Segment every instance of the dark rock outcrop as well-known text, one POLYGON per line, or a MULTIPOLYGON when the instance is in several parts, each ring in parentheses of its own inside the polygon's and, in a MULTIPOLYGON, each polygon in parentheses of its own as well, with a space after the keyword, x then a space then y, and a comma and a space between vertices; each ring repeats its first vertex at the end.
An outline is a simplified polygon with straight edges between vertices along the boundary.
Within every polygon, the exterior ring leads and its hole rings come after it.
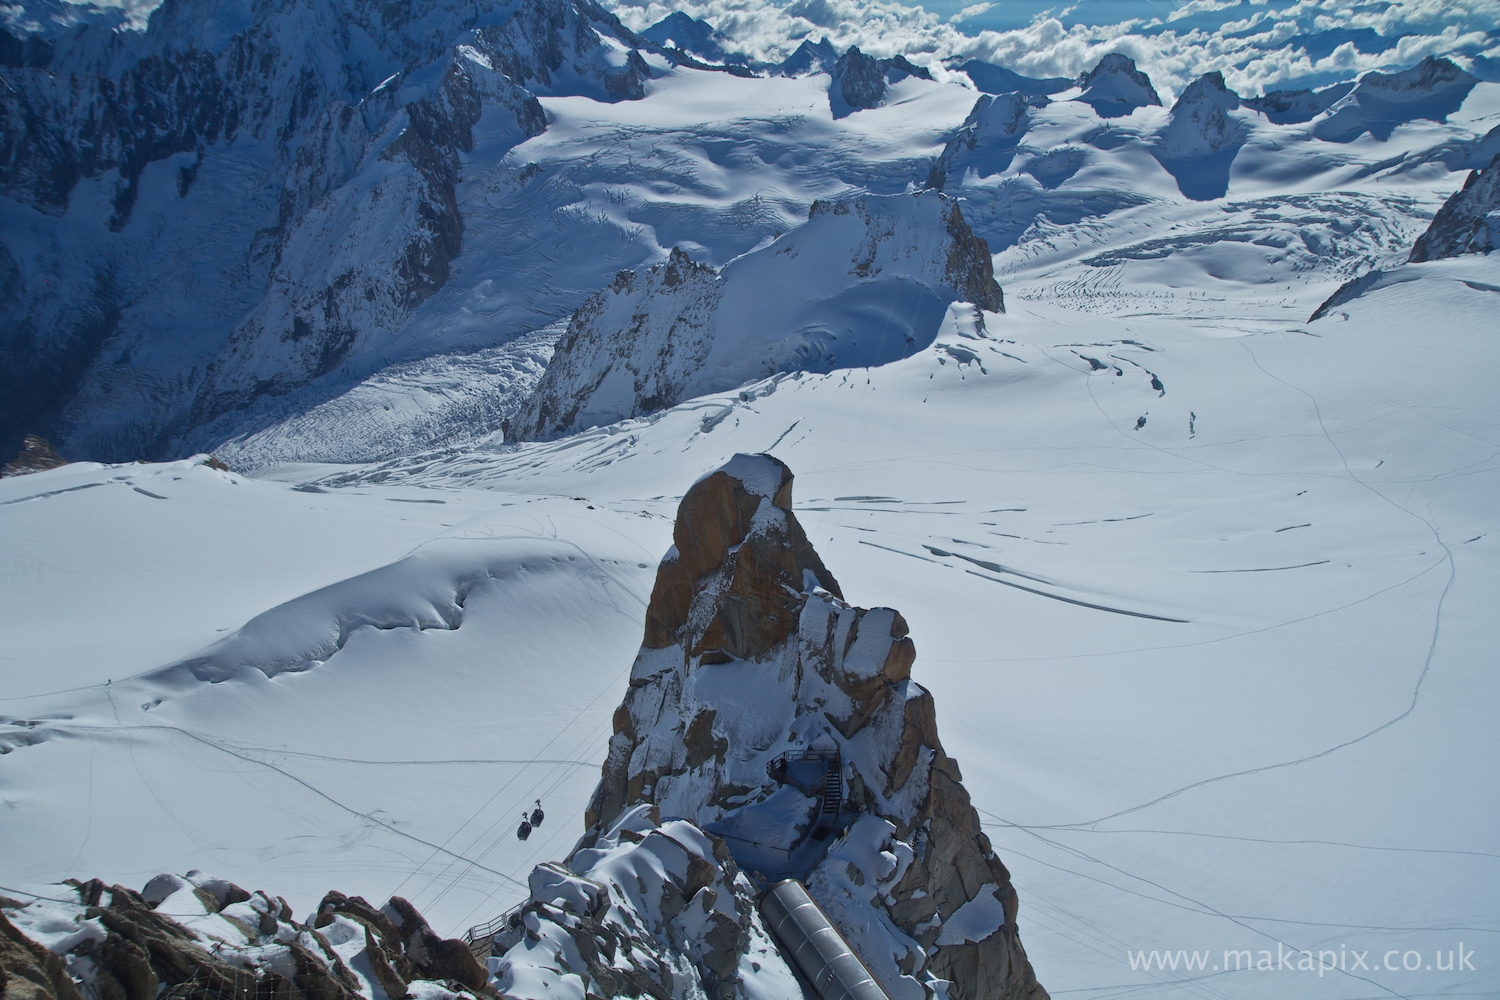
POLYGON ((888 85, 913 76, 926 80, 933 79, 927 68, 915 66, 900 54, 888 59, 877 59, 862 53, 857 46, 851 46, 837 61, 833 68, 833 78, 843 102, 849 109, 866 109, 876 107, 884 96, 888 85))
POLYGON ((285 901, 195 871, 184 877, 166 874, 155 877, 140 892, 95 880, 71 883, 78 902, 42 900, 29 904, 0 897, 0 983, 0 997, 11 1000, 373 1000, 382 990, 388 1000, 410 997, 410 982, 430 979, 422 995, 451 1000, 457 991, 500 1000, 465 942, 438 938, 408 902, 394 898, 387 910, 376 910, 361 898, 329 892, 311 924, 298 924, 285 901), (56 954, 26 936, 26 928, 35 925, 66 944, 65 954, 56 954), (85 921, 97 922, 104 933, 56 933, 70 921, 83 928, 85 921), (367 965, 380 989, 353 970, 367 965))
POLYGON ((839 58, 838 52, 825 36, 815 43, 805 38, 786 60, 769 68, 771 75, 794 77, 826 72, 832 73, 839 58))
POLYGON ((69 464, 67 460, 61 457, 46 439, 32 434, 27 434, 23 441, 22 447, 15 459, 0 469, 0 477, 7 477, 48 470, 69 464))
POLYGON ((1488 253, 1500 245, 1500 153, 1485 168, 1471 171, 1462 188, 1449 197, 1435 215, 1428 229, 1417 239, 1409 256, 1411 262, 1427 261, 1475 253, 1488 253))

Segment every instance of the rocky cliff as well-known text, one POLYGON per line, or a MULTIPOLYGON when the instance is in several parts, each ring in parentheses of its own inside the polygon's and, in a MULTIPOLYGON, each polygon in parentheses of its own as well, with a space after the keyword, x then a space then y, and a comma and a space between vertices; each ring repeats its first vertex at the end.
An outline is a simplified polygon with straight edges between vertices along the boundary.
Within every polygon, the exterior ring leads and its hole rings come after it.
POLYGON ((877 59, 861 52, 857 46, 851 46, 835 63, 832 72, 837 99, 833 102, 835 113, 846 110, 868 109, 877 106, 886 94, 887 86, 910 77, 931 81, 931 74, 926 68, 913 65, 902 54, 886 59, 877 59))
MULTIPOLYGON (((514 982, 547 965, 545 955, 564 955, 590 991, 610 996, 606 970, 623 964, 591 942, 607 923, 628 928, 646 896, 647 932, 624 935, 644 943, 643 956, 682 936, 694 942, 676 950, 715 997, 768 996, 759 973, 784 974, 764 949, 764 932, 750 903, 754 890, 779 877, 799 877, 894 1000, 1044 998, 1019 938, 1017 895, 962 786, 959 765, 942 751, 932 695, 911 678, 916 648, 898 611, 850 607, 792 513, 792 474, 770 456, 739 455, 691 487, 679 507, 672 546, 660 566, 646 618, 645 632, 586 821, 589 830, 566 865, 533 875, 533 899, 523 908, 525 932, 496 962, 514 982), (656 857, 649 880, 621 877, 646 862, 643 851, 656 857)), ((622 941, 616 928, 600 940, 622 941)))
POLYGON ((1408 260, 1415 262, 1438 259, 1472 253, 1488 253, 1500 245, 1500 153, 1485 168, 1472 171, 1461 189, 1449 197, 1434 217, 1430 226, 1414 245, 1408 260))
POLYGON ((875 196, 814 203, 807 224, 715 271, 676 250, 665 263, 644 271, 624 272, 574 314, 533 397, 507 425, 507 436, 523 440, 549 437, 650 412, 705 393, 728 390, 781 371, 874 365, 896 360, 930 345, 949 303, 966 300, 992 312, 1003 310, 1003 294, 994 279, 988 245, 970 231, 957 202, 934 191, 915 195, 875 196))
POLYGON ((195 870, 182 877, 166 873, 153 878, 139 891, 94 880, 58 886, 73 896, 23 901, 0 896, 0 994, 8 1000, 209 1000, 453 1000, 460 996, 500 998, 466 943, 438 937, 410 903, 397 896, 378 909, 361 898, 330 891, 307 922, 298 922, 284 900, 261 891, 252 893, 225 880, 195 870))

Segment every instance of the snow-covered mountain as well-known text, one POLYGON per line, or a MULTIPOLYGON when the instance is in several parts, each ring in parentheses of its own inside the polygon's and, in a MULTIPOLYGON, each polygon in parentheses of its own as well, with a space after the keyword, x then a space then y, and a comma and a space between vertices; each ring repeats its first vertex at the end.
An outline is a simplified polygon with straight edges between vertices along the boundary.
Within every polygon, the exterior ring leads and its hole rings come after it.
POLYGON ((18 46, 4 104, 6 237, 0 251, 5 440, 40 431, 73 457, 129 458, 210 448, 253 461, 387 458, 408 449, 495 439, 538 385, 537 339, 609 286, 617 270, 659 267, 674 247, 716 270, 803 225, 813 201, 934 187, 963 199, 968 222, 995 252, 1020 244, 1029 258, 1053 240, 1047 226, 1090 226, 1105 216, 1120 233, 1167 215, 1197 230, 1185 247, 1230 244, 1270 227, 1306 265, 1343 282, 1409 242, 1444 192, 1419 165, 1438 157, 1449 172, 1483 166, 1487 141, 1456 124, 1404 138, 1397 124, 1443 118, 1467 99, 1476 79, 1443 60, 1317 92, 1241 99, 1212 74, 1189 86, 1166 112, 1152 83, 1125 55, 1108 55, 1067 90, 971 59, 966 65, 980 87, 1018 87, 981 104, 949 73, 940 84, 926 66, 808 40, 781 64, 708 66, 733 50, 706 22, 670 16, 644 37, 584 0, 435 5, 431 14, 375 13, 325 0, 212 12, 185 0, 158 8, 144 32, 118 31, 108 19, 18 46), (413 364, 450 387, 386 407, 387 386, 408 383, 413 364), (505 400, 477 408, 443 402, 478 395, 505 400))
POLYGON ((720 274, 675 249, 667 262, 644 273, 624 272, 575 313, 536 389, 507 427, 513 438, 551 437, 659 410, 698 395, 734 389, 782 371, 820 371, 885 364, 930 346, 951 302, 964 302, 992 312, 1003 311, 1003 294, 994 280, 988 245, 969 230, 958 203, 936 192, 815 202, 807 224, 726 266, 720 274))
MULTIPOLYGON (((1306 42, 1318 89, 1261 92, 1238 64, 1199 60, 1183 71, 1081 30, 1060 40, 1089 52, 1067 66, 987 49, 899 50, 811 27, 775 46, 702 27, 750 23, 700 5, 647 38, 589 3, 425 3, 392 9, 314 0, 98 9, 32 0, 4 10, 0 398, 23 459, 0 482, 0 910, 36 947, 4 931, 0 955, 65 1000, 120 1000, 93 971, 129 953, 118 910, 210 964, 156 977, 179 997, 284 981, 366 1000, 484 995, 796 996, 805 991, 755 913, 770 853, 811 850, 808 888, 895 995, 1031 988, 1019 955, 1055 996, 1206 994, 1253 1000, 1497 994, 1500 982, 1481 945, 1500 931, 1495 770, 1496 417, 1489 369, 1499 275, 1493 246, 1500 101, 1491 59, 1345 26, 1306 42), (682 498, 731 463, 747 498, 769 492, 738 456, 768 454, 798 472, 796 497, 766 504, 733 551, 685 586, 682 498), (796 524, 798 569, 745 597, 733 581, 796 524), (432 967, 464 935, 496 944, 490 966, 432 967), (821 842, 816 825, 836 746, 846 796, 821 842), (542 801, 547 818, 521 840, 516 821, 542 801), (942 811, 963 836, 922 836, 942 811)), ((1205 5, 1181 5, 1158 42, 1197 46, 1205 5)), ((1241 32, 1284 30, 1258 6, 1241 32)), ((617 9, 636 29, 665 12, 617 9)))

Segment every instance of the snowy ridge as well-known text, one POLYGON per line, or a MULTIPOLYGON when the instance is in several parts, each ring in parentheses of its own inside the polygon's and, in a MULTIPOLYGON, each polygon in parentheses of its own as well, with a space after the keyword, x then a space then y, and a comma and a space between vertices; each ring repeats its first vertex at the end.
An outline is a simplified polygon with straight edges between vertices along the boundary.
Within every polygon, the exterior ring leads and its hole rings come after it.
POLYGON ((508 426, 510 437, 524 439, 552 437, 660 409, 697 395, 733 388, 778 372, 883 364, 929 346, 950 302, 967 300, 993 312, 1004 308, 1000 288, 994 281, 987 245, 970 232, 958 203, 936 192, 814 203, 807 223, 768 245, 736 259, 718 273, 675 249, 667 262, 644 273, 625 272, 576 312, 534 394, 508 426))

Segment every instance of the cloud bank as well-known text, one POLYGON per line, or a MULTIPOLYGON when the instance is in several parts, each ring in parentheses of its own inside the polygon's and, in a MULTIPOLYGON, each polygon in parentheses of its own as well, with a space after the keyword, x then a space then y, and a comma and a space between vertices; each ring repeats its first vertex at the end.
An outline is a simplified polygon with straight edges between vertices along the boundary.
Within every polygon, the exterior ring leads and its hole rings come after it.
POLYGON ((1430 55, 1448 56, 1481 75, 1493 76, 1500 67, 1500 0, 1399 0, 1395 3, 1349 4, 1340 0, 1301 0, 1283 6, 1267 0, 1187 0, 1165 18, 1139 18, 1108 25, 1065 24, 1059 16, 1044 16, 1017 30, 965 32, 962 22, 987 8, 980 3, 947 17, 893 0, 615 0, 607 5, 630 27, 640 29, 677 10, 708 21, 737 41, 741 50, 756 60, 776 61, 788 55, 803 39, 826 37, 841 49, 852 44, 875 56, 902 54, 928 66, 976 57, 1033 77, 1074 77, 1112 51, 1132 56, 1167 99, 1204 72, 1221 71, 1229 85, 1246 96, 1288 87, 1321 85, 1371 70, 1405 68, 1430 55))

